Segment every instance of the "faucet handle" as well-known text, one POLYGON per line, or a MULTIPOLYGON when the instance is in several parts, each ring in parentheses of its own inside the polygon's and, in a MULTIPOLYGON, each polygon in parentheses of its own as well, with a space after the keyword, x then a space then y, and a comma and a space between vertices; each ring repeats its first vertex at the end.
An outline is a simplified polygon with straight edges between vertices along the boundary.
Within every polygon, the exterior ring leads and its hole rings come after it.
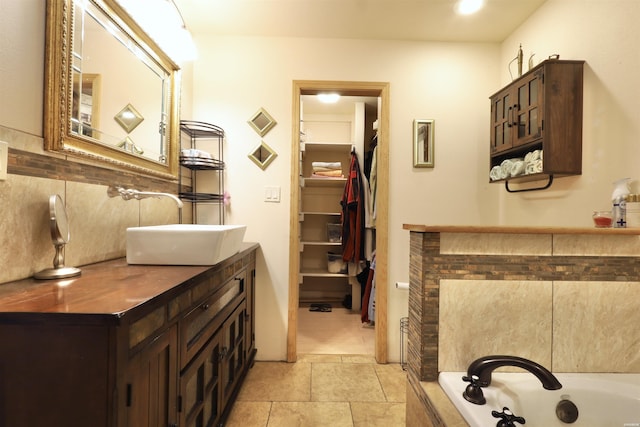
POLYGON ((486 400, 483 394, 482 388, 483 386, 483 382, 481 382, 479 377, 475 375, 470 376, 463 376, 462 380, 470 383, 466 388, 463 393, 463 397, 470 402, 478 405, 482 405, 486 403, 486 400))
POLYGON ((501 418, 496 425, 496 427, 516 427, 514 423, 516 422, 520 424, 525 424, 526 422, 524 418, 515 415, 510 411, 508 407, 503 407, 503 412, 493 411, 491 413, 494 418, 501 418))

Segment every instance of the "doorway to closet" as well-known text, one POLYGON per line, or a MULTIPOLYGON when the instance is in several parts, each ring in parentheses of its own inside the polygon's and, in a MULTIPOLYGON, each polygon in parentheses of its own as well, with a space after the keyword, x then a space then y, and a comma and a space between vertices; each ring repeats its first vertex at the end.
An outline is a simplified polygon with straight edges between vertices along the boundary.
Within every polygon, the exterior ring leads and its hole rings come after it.
POLYGON ((387 363, 387 286, 388 206, 388 110, 389 83, 375 82, 323 81, 293 81, 291 216, 287 361, 295 361, 300 348, 308 349, 308 335, 315 323, 318 327, 316 339, 331 347, 337 348, 344 347, 344 354, 373 354, 378 363, 387 363), (345 275, 340 264, 342 245, 332 242, 330 226, 340 221, 341 207, 339 203, 347 179, 330 179, 335 171, 331 169, 336 159, 345 159, 347 164, 341 166, 342 175, 350 169, 350 150, 356 153, 364 181, 368 182, 371 160, 372 141, 376 146, 376 173, 377 177, 375 226, 370 235, 364 259, 371 260, 371 250, 375 249, 375 327, 361 320, 360 313, 367 314, 360 307, 362 291, 367 285, 366 269, 358 277, 353 269, 345 275), (315 105, 315 95, 328 92, 340 94, 355 112, 331 111, 330 115, 352 114, 354 124, 346 124, 340 118, 325 120, 319 118, 322 112, 315 105), (326 332, 334 329, 335 340, 355 339, 364 343, 364 347, 351 344, 331 343, 332 337, 326 332), (330 170, 317 172, 316 165, 320 165, 330 170), (332 313, 323 312, 328 306, 332 306, 332 313), (305 113, 307 123, 300 123, 305 113), (341 126, 346 126, 347 138, 341 126), (332 253, 340 254, 332 259, 332 253))

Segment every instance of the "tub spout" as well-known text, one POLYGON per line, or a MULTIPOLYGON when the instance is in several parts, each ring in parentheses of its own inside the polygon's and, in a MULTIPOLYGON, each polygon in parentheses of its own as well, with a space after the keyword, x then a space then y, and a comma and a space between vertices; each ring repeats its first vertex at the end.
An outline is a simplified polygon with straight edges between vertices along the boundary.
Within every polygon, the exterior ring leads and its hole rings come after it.
POLYGON ((470 383, 463 394, 464 398, 471 403, 482 405, 485 401, 481 387, 486 387, 490 385, 492 372, 499 367, 508 366, 512 366, 521 368, 533 374, 541 381, 543 388, 550 390, 557 390, 562 388, 561 384, 555 376, 548 370, 537 363, 530 360, 515 356, 497 355, 492 355, 478 358, 470 364, 467 370, 467 375, 462 378, 465 381, 470 383))
POLYGON ((469 377, 477 376, 479 379, 480 386, 485 387, 491 384, 491 375, 494 370, 500 367, 507 366, 512 366, 521 368, 528 371, 537 377, 541 382, 544 389, 551 390, 556 390, 562 388, 561 384, 555 376, 547 369, 535 362, 521 357, 500 355, 484 356, 476 360, 471 363, 468 368, 467 373, 469 377))

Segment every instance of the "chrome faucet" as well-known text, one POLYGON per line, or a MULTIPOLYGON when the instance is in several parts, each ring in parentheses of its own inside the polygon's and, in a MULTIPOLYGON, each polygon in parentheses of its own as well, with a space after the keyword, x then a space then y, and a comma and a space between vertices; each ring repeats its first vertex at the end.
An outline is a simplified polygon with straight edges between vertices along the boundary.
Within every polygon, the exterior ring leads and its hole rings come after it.
POLYGON ((129 200, 134 199, 139 200, 151 197, 157 197, 155 198, 165 197, 170 198, 175 201, 179 210, 179 222, 182 223, 182 214, 183 202, 175 195, 170 193, 146 191, 142 191, 134 189, 126 189, 120 186, 109 186, 107 190, 108 197, 116 197, 121 196, 125 200, 129 200))
POLYGON ((464 398, 472 403, 479 404, 484 404, 486 401, 482 392, 481 387, 488 387, 491 383, 491 375, 494 370, 500 367, 507 366, 512 366, 521 368, 533 374, 541 381, 543 388, 550 390, 562 389, 562 385, 554 375, 547 369, 535 362, 521 357, 501 355, 492 355, 478 358, 470 364, 467 370, 467 376, 462 377, 463 381, 470 383, 463 394, 464 398))

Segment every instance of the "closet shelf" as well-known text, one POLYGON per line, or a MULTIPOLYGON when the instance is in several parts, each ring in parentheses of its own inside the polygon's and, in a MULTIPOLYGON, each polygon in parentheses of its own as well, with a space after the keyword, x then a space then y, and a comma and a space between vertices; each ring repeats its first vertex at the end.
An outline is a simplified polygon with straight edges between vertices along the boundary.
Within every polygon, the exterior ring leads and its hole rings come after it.
POLYGON ((347 180, 346 178, 316 178, 310 177, 308 178, 301 178, 300 183, 301 187, 342 187, 346 184, 347 180))
POLYGON ((350 142, 302 142, 300 145, 300 151, 304 153, 306 151, 328 151, 343 150, 347 147, 350 151, 353 146, 354 148, 354 143, 350 142))
POLYGON ((319 241, 299 241, 302 246, 307 245, 324 246, 335 247, 339 247, 343 244, 341 242, 337 242, 321 241, 317 240, 319 241))
POLYGON ((350 277, 345 273, 329 273, 328 271, 321 269, 303 269, 299 272, 301 277, 350 277))
POLYGON ((341 214, 341 212, 329 212, 309 211, 301 211, 300 214, 305 215, 319 215, 336 216, 340 216, 341 214))

